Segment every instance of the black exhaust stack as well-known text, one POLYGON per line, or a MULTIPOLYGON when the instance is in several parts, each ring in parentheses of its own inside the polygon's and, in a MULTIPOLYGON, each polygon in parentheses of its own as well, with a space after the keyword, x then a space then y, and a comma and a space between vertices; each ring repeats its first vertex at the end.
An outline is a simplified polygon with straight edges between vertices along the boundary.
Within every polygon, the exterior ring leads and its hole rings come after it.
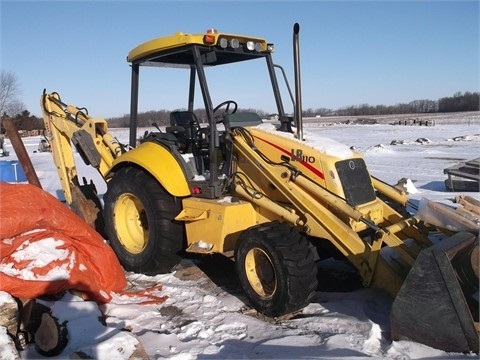
POLYGON ((293 30, 293 42, 294 64, 295 88, 295 121, 297 129, 297 135, 298 139, 303 140, 303 125, 302 114, 301 91, 300 68, 300 62, 299 39, 299 33, 300 27, 298 23, 295 23, 293 30))

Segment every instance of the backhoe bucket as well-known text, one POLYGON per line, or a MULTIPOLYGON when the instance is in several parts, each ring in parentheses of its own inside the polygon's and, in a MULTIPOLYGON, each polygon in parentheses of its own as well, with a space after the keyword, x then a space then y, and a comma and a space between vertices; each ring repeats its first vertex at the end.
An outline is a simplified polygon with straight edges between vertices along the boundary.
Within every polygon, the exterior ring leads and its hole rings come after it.
POLYGON ((478 302, 479 280, 478 276, 479 258, 479 241, 477 236, 467 232, 460 232, 422 251, 405 280, 393 303, 390 316, 392 340, 410 340, 425 344, 431 347, 450 352, 479 352, 478 302))
POLYGON ((71 210, 79 216, 89 225, 103 236, 104 236, 104 224, 102 214, 102 206, 98 197, 96 187, 91 180, 89 184, 84 177, 83 180, 83 185, 71 185, 72 202, 69 206, 71 210))

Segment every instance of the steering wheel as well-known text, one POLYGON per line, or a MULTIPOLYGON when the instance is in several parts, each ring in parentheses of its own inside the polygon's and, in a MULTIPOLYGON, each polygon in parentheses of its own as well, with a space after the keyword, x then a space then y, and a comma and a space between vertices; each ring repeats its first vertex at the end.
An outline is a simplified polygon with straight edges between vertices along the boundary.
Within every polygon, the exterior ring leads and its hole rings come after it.
POLYGON ((228 114, 232 114, 236 112, 238 107, 237 103, 232 100, 228 100, 223 102, 216 106, 213 110, 214 118, 216 119, 216 123, 221 123, 223 120, 223 116, 228 114), (222 107, 226 107, 225 108, 222 113, 216 114, 222 107), (234 109, 230 109, 230 106, 234 107, 232 108, 234 109))

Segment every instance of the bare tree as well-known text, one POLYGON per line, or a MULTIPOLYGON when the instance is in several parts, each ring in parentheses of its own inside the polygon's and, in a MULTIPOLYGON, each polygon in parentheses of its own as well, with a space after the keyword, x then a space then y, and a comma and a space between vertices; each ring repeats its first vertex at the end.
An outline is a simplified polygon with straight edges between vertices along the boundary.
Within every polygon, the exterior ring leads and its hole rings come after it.
POLYGON ((5 112, 12 117, 14 117, 20 114, 22 114, 22 112, 26 111, 26 107, 24 103, 20 101, 16 100, 12 100, 14 101, 9 102, 6 107, 6 111, 5 112))
POLYGON ((16 75, 10 72, 2 71, 0 75, 0 115, 6 114, 12 116, 17 115, 11 111, 18 111, 19 107, 25 107, 17 98, 20 93, 20 87, 16 75))

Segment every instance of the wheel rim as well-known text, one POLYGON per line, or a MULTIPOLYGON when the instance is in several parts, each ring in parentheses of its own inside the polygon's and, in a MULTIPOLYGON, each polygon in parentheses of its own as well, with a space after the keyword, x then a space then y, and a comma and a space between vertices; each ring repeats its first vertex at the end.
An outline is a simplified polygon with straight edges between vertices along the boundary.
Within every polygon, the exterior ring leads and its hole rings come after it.
POLYGON ((273 264, 266 252, 259 248, 253 248, 246 254, 245 261, 245 270, 247 278, 253 290, 260 296, 266 298, 270 298, 275 293, 277 286, 277 278, 273 264))
POLYGON ((129 252, 133 254, 141 253, 147 246, 149 234, 148 223, 145 209, 142 203, 137 197, 130 193, 124 193, 118 197, 114 207, 114 222, 117 235, 118 238, 123 247, 129 252))

